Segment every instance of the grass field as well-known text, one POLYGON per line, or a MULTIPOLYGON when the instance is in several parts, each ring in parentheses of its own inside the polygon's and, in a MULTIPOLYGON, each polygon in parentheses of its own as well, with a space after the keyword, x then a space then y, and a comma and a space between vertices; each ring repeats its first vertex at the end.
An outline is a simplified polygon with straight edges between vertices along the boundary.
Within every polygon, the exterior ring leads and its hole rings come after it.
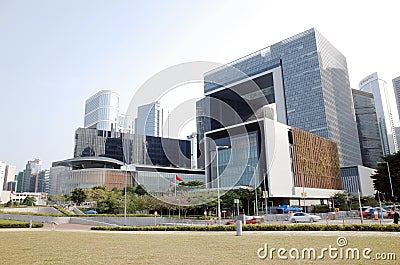
POLYGON ((304 247, 315 248, 320 254, 320 249, 324 247, 337 247, 337 236, 316 236, 315 233, 309 237, 306 231, 301 235, 290 236, 290 234, 262 233, 252 232, 240 237, 235 236, 233 232, 124 232, 120 233, 106 232, 27 231, 22 232, 18 231, 9 232, 0 231, 1 264, 397 264, 400 257, 400 236, 396 233, 387 237, 361 236, 346 236, 348 243, 347 248, 357 248, 361 251, 365 248, 370 248, 374 251, 370 254, 371 258, 378 252, 385 253, 398 251, 395 261, 360 260, 332 259, 326 258, 322 260, 279 260, 276 253, 272 261, 268 257, 264 260, 259 259, 256 251, 267 243, 269 248, 296 248, 301 251, 304 247))

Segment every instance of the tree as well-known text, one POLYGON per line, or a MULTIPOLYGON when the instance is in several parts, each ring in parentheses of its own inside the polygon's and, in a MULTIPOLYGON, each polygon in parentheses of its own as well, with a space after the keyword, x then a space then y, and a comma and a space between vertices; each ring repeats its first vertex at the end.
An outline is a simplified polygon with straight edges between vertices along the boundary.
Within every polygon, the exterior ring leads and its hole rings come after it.
POLYGON ((333 200, 333 204, 332 206, 336 207, 334 208, 338 208, 341 210, 347 210, 348 208, 348 194, 344 193, 337 192, 339 193, 335 193, 331 198, 333 200))
POLYGON ((70 198, 72 201, 78 204, 84 203, 87 198, 86 191, 81 188, 75 188, 71 193, 70 198))
POLYGON ((378 164, 377 172, 370 177, 373 179, 374 188, 382 194, 386 201, 391 201, 395 200, 400 194, 400 151, 394 154, 390 154, 381 158, 389 164, 383 163, 378 164), (392 198, 392 187, 393 189, 393 194, 395 198, 392 198), (388 170, 390 170, 390 179, 389 174, 388 170))
POLYGON ((23 201, 22 203, 23 205, 32 206, 35 204, 36 200, 37 199, 31 196, 27 196, 23 201))
POLYGON ((135 190, 135 193, 140 196, 144 196, 144 195, 148 194, 146 190, 142 185, 138 185, 135 190))
POLYGON ((201 181, 196 180, 194 181, 184 182, 180 182, 179 185, 182 186, 197 187, 204 187, 205 185, 205 183, 201 181))

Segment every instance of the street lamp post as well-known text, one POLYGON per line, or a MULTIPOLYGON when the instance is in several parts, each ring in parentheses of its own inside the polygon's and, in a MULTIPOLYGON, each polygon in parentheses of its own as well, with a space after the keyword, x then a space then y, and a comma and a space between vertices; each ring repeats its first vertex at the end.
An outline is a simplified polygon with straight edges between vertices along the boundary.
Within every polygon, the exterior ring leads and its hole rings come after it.
POLYGON ((264 187, 263 196, 265 200, 265 214, 268 214, 268 191, 266 187, 267 185, 266 186, 267 173, 265 173, 264 176, 264 184, 263 182, 264 187))
POLYGON ((381 163, 385 163, 387 166, 388 175, 391 191, 391 195, 392 199, 394 198, 394 194, 393 190, 392 181, 390 173, 389 163, 386 161, 384 162, 377 162, 378 164, 381 163))
POLYGON ((220 183, 219 176, 219 164, 218 155, 218 151, 222 149, 227 149, 231 147, 229 146, 216 146, 216 171, 217 189, 217 210, 218 220, 218 224, 221 225, 221 214, 220 197, 220 186, 219 181, 220 183))
POLYGON ((255 167, 251 165, 247 165, 248 167, 252 167, 254 171, 253 172, 254 180, 254 184, 255 200, 255 213, 257 217, 258 215, 258 206, 257 191, 256 179, 255 175, 256 167, 255 167))

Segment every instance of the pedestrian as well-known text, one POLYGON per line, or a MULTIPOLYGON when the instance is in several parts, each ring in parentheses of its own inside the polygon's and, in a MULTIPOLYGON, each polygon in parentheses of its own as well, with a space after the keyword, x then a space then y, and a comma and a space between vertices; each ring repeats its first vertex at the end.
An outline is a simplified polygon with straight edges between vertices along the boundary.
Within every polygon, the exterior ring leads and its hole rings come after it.
POLYGON ((396 210, 393 217, 394 217, 394 224, 398 224, 399 220, 399 212, 396 210))

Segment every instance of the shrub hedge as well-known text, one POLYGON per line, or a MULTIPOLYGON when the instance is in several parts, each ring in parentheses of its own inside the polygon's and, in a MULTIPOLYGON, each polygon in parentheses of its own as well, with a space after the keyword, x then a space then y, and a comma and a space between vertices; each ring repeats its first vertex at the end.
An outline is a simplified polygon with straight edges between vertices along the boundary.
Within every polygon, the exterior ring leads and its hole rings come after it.
MULTIPOLYGON (((0 220, 0 228, 29 228, 29 222, 16 221, 10 220, 0 220)), ((32 228, 39 228, 43 227, 43 223, 32 223, 32 228)))
POLYGON ((68 216, 75 215, 66 210, 62 207, 57 205, 52 206, 64 215, 67 216, 68 216))
MULTIPOLYGON (((400 232, 400 225, 396 225, 392 224, 388 225, 370 224, 360 224, 338 225, 322 225, 300 224, 289 225, 281 224, 277 225, 253 224, 243 226, 243 231, 367 231, 390 232, 400 232)), ((120 231, 235 231, 236 229, 235 225, 219 225, 215 226, 120 226, 116 227, 102 226, 91 227, 91 230, 120 231)))
POLYGON ((57 217, 61 217, 65 216, 63 214, 47 213, 42 213, 26 212, 15 212, 1 211, 0 209, 0 214, 9 214, 22 215, 39 216, 46 216, 57 217))

